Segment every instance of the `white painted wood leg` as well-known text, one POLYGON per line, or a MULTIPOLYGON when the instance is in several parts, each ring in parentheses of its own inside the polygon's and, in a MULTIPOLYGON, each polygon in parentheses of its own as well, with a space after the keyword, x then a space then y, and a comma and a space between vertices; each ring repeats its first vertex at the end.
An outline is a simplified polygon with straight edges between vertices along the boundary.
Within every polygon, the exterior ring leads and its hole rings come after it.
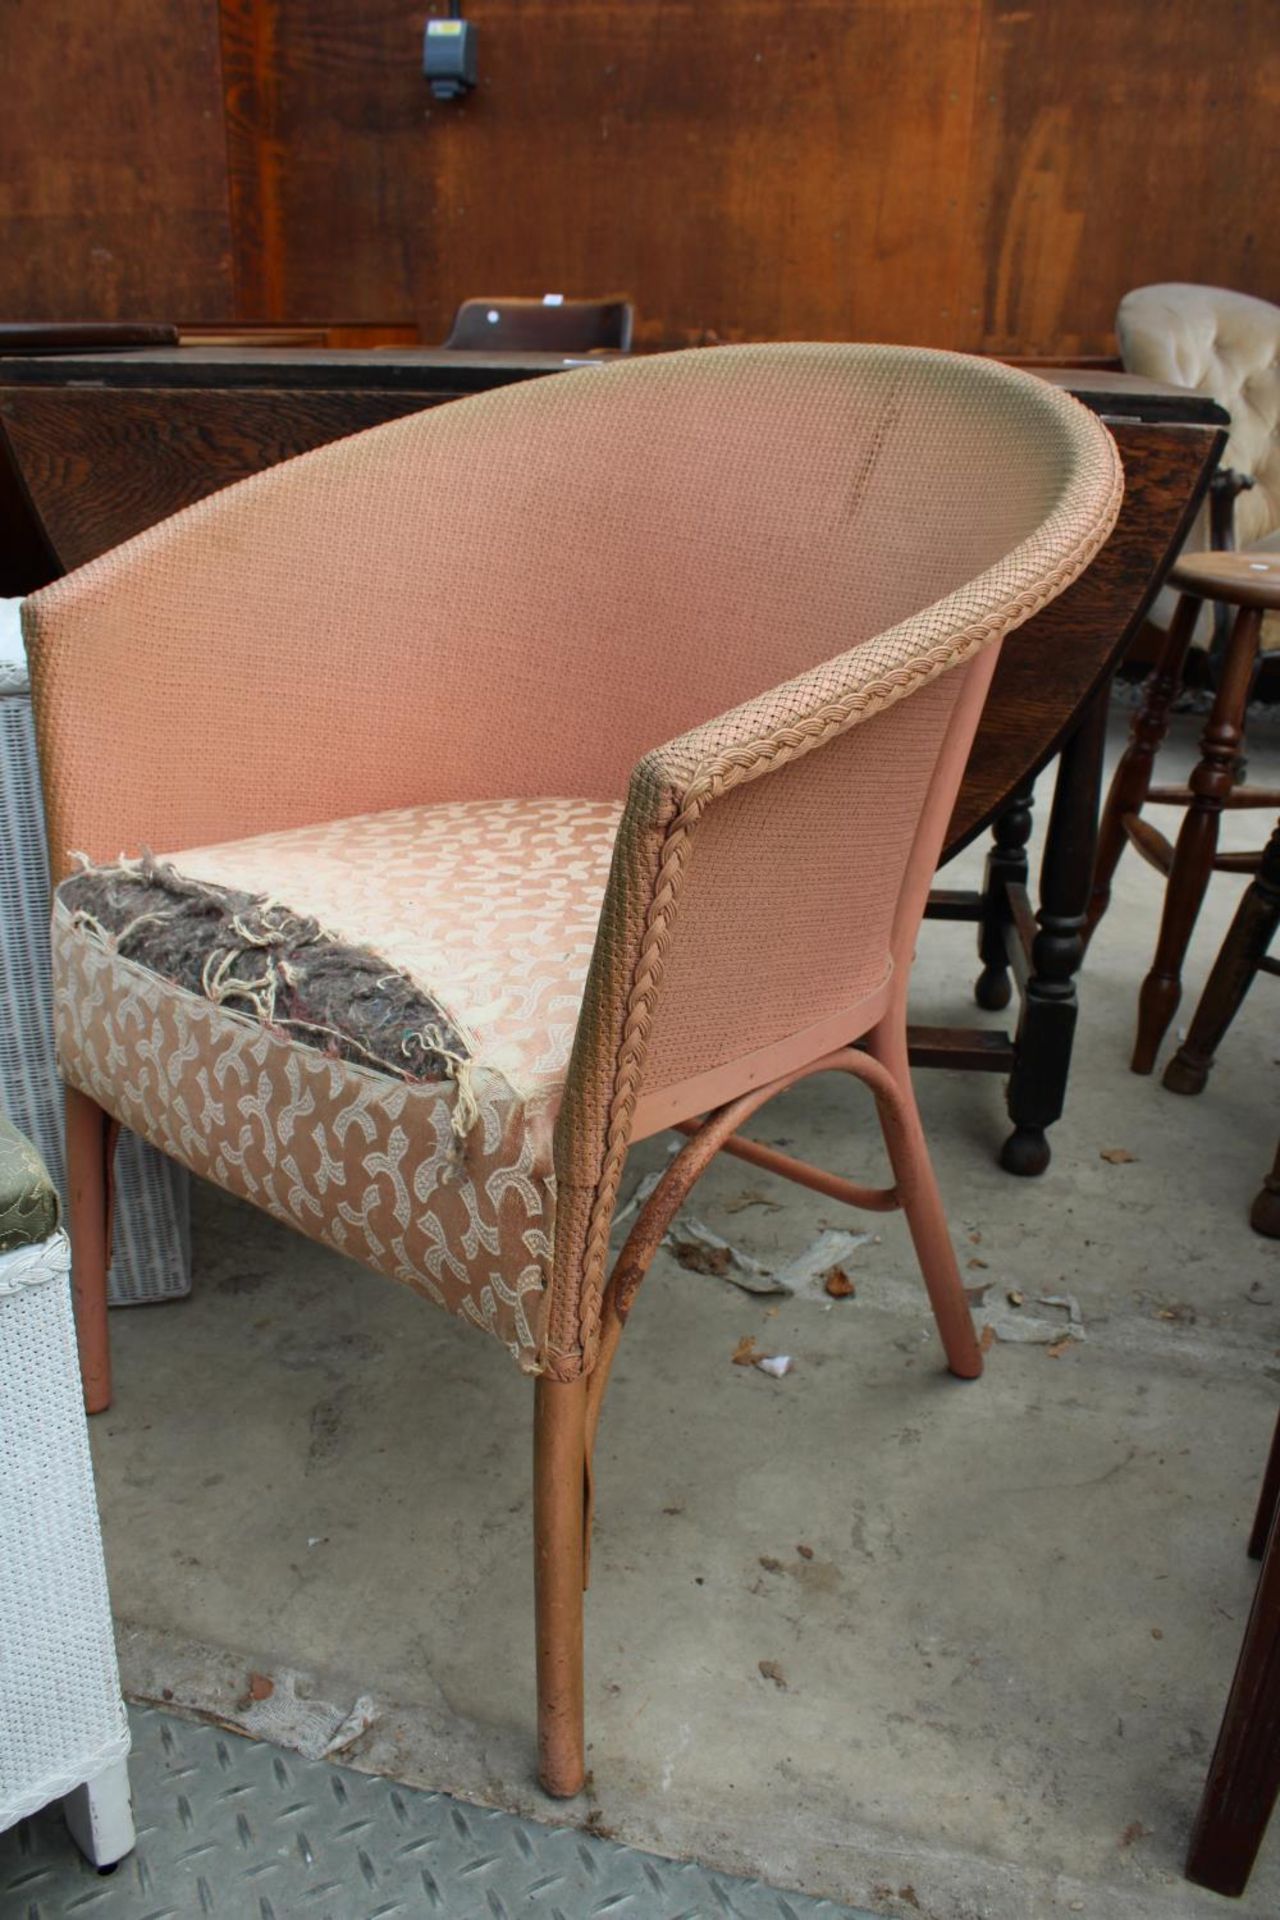
POLYGON ((66 1823, 75 1842, 91 1864, 100 1869, 114 1866, 134 1848, 135 1836, 127 1761, 121 1758, 90 1780, 63 1797, 62 1803, 66 1823))

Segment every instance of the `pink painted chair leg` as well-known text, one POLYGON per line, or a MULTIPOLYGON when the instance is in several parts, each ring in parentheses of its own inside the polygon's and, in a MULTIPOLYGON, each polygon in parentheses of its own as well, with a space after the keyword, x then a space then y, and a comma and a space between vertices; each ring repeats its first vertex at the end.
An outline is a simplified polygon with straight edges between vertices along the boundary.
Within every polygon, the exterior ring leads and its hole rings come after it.
POLYGON ((909 1068, 905 1027, 892 1017, 867 1036, 867 1050, 886 1068, 894 1083, 896 1098, 877 1102, 891 1166, 951 1373, 963 1379, 977 1379, 983 1371, 983 1359, 917 1106, 909 1068))
POLYGON ((68 1201, 68 1228, 72 1250, 72 1285, 83 1391, 87 1413, 95 1414, 108 1408, 112 1395, 107 1298, 109 1185, 108 1180, 109 1116, 84 1094, 68 1087, 66 1094, 66 1154, 68 1201))
POLYGON ((584 1687, 584 1596, 586 1551, 587 1379, 566 1384, 543 1378, 535 1386, 534 1457, 534 1527, 539 1776, 546 1793, 561 1799, 581 1792, 585 1779, 584 1687))

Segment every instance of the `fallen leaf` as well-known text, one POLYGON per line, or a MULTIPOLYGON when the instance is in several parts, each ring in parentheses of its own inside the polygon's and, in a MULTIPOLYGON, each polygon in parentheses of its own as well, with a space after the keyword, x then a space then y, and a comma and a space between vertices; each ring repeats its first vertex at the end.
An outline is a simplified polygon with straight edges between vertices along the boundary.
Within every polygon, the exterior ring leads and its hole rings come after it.
POLYGON ((898 1889, 898 1899, 908 1906, 915 1910, 920 1911, 920 1902, 913 1885, 907 1884, 898 1889))
POLYGON ((1055 1359, 1059 1358, 1079 1344, 1069 1335, 1065 1335, 1047 1346, 1045 1350, 1048 1357, 1055 1359))
POLYGON ((1187 1303, 1173 1303, 1159 1309, 1154 1317, 1164 1322, 1176 1324, 1195 1324, 1197 1320, 1196 1309, 1187 1303))
POLYGON ((987 1270, 990 1265, 986 1261, 976 1256, 969 1258, 967 1265, 970 1270, 987 1270))
POLYGON ((761 1207, 771 1211, 781 1210, 781 1203, 770 1199, 766 1196, 754 1191, 748 1191, 721 1203, 723 1212, 733 1214, 750 1208, 761 1207))
POLYGON ((856 1285, 843 1268, 836 1266, 828 1270, 823 1279, 824 1290, 830 1297, 839 1299, 853 1297, 856 1293, 856 1285))
POLYGON ((744 1335, 739 1339, 732 1355, 732 1364, 744 1367, 750 1367, 755 1365, 760 1356, 753 1335, 744 1335))
POLYGON ((811 1561, 814 1557, 814 1551, 811 1546, 801 1543, 797 1543, 797 1551, 801 1557, 807 1561, 811 1561))
POLYGON ((246 1711, 252 1704, 269 1699, 274 1692, 274 1683, 268 1676, 256 1671, 249 1673, 246 1689, 237 1700, 235 1704, 238 1711, 246 1711))
POLYGON ((969 1233, 968 1238, 971 1244, 977 1245, 982 1243, 983 1236, 980 1230, 974 1230, 969 1233))
POLYGON ((679 1224, 668 1232, 663 1243, 684 1270, 726 1280, 751 1295, 777 1295, 791 1292, 791 1288, 745 1251, 735 1246, 691 1215, 684 1215, 679 1224))
POLYGON ((851 1277, 853 1271, 853 1256, 862 1247, 873 1243, 874 1236, 868 1232, 853 1233, 841 1230, 825 1229, 796 1256, 773 1271, 772 1278, 777 1288, 796 1298, 824 1300, 834 1296, 825 1284, 829 1275, 838 1270, 851 1277))
POLYGON ((772 1573, 779 1573, 783 1571, 782 1562, 773 1556, 760 1556, 758 1563, 765 1571, 772 1573))
POLYGON ((1012 1289, 1007 1292, 1006 1297, 1010 1305, 1021 1308, 1024 1305, 1025 1297, 1023 1293, 1017 1289, 1012 1289))
POLYGON ((983 1327, 979 1340, 980 1350, 985 1353, 990 1350, 995 1340, 995 1330, 992 1325, 988 1324, 983 1327))
POLYGON ((1135 1162, 1136 1156, 1127 1149, 1120 1147, 1101 1150, 1100 1156, 1103 1161, 1113 1165, 1129 1164, 1135 1162))
POLYGON ((1151 1630, 1151 1637, 1158 1641, 1163 1639, 1164 1635, 1163 1629, 1154 1626, 1151 1630))
POLYGON ((758 1663, 759 1673, 781 1690, 787 1690, 787 1683, 780 1665, 776 1661, 768 1660, 763 1660, 758 1663))

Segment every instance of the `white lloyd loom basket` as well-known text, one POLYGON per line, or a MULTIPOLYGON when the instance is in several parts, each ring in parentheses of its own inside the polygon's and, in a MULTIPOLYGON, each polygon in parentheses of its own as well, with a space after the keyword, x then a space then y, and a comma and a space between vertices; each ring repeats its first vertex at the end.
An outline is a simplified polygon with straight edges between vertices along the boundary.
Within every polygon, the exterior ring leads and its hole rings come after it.
POLYGON ((68 1242, 61 1231, 39 1244, 0 1253, 0 1830, 60 1798, 74 1837, 97 1866, 111 1865, 134 1845, 126 1766, 130 1734, 120 1690, 70 1303, 68 1242))
MULTIPOLYGON (((0 643, 0 1108, 39 1150, 66 1205, 62 1093, 54 1062, 50 985, 48 856, 27 671, 0 643)), ((113 1305, 137 1304, 186 1295, 190 1290, 189 1178, 184 1169, 122 1129, 114 1159, 115 1201, 109 1296, 113 1305)))

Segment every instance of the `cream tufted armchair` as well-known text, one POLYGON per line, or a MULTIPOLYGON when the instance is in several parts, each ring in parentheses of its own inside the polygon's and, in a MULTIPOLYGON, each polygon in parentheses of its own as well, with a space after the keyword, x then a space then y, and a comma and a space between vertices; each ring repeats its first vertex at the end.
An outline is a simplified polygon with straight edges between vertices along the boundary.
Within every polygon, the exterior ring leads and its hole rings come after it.
POLYGON ((1112 782, 1102 816, 1088 926, 1091 934, 1107 909, 1116 866, 1129 843, 1168 881, 1155 956, 1141 988, 1132 1069, 1148 1074, 1180 1000, 1182 966, 1210 877, 1215 870, 1256 870, 1259 854, 1218 853, 1219 824, 1224 807, 1275 809, 1274 791, 1243 785, 1245 715, 1259 655, 1280 645, 1280 308, 1258 298, 1221 289, 1171 283, 1136 289, 1121 301, 1115 328, 1128 370, 1207 393, 1230 411, 1232 425, 1221 468, 1211 484, 1210 500, 1170 576, 1173 589, 1153 611, 1167 634, 1112 782), (1215 693, 1195 772, 1184 785, 1152 786, 1152 773, 1191 649, 1213 638, 1215 693), (1142 814, 1147 802, 1187 809, 1175 845, 1142 814))
MULTIPOLYGON (((1188 551, 1223 545, 1280 552, 1280 307, 1253 296, 1229 290, 1182 283, 1164 283, 1132 290, 1119 304, 1116 321, 1117 338, 1126 369, 1149 378, 1194 389, 1213 397, 1230 412, 1232 425, 1211 507, 1200 517, 1187 543, 1188 551)), ((1263 622, 1262 649, 1280 651, 1280 617, 1272 612, 1263 622)), ((1178 595, 1167 589, 1157 602, 1153 617, 1167 628, 1178 595)), ((1207 612, 1202 615, 1194 644, 1207 644, 1213 624, 1207 612)))

